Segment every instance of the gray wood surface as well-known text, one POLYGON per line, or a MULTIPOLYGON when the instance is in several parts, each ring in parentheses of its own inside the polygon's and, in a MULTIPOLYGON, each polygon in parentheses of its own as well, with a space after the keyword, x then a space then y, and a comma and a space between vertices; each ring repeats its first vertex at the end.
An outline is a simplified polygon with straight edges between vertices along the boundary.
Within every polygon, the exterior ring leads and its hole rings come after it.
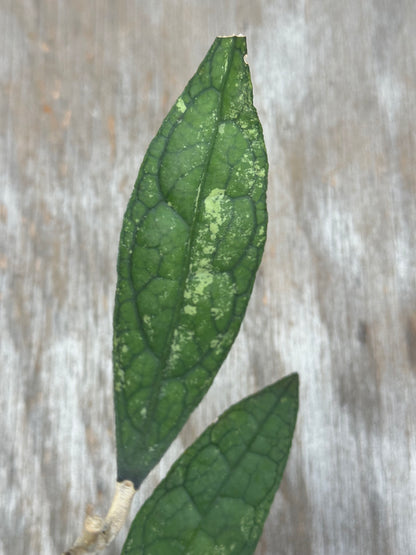
MULTIPOLYGON (((256 555, 364 554, 407 555, 416 554, 416 134, 416 7, 414 0, 224 1, 0 0, 0 200, 1 342, 0 553, 56 555, 69 545, 80 530, 86 503, 93 502, 103 513, 111 500, 115 473, 111 354, 112 320, 116 255, 121 219, 145 150, 168 110, 218 34, 246 33, 256 103, 263 125, 270 160, 268 244, 242 330, 214 385, 158 468, 148 478, 134 503, 133 514, 182 450, 231 403, 294 370, 301 374, 301 407, 291 456, 256 555)), ((123 535, 107 553, 119 554, 123 535)))

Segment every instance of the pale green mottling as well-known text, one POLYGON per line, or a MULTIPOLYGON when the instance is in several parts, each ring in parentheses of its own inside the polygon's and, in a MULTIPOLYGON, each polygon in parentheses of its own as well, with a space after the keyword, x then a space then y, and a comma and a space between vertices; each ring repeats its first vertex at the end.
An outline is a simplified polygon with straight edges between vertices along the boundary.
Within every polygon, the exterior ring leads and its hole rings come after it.
MULTIPOLYGON (((209 258, 201 258, 194 262, 192 263, 190 267, 190 272, 194 274, 199 273, 203 270, 204 272, 208 271, 211 266, 211 259, 209 258)), ((210 252, 206 253, 203 254, 213 254, 210 252)), ((216 249, 214 248, 212 252, 216 249)))
POLYGON ((210 348, 213 349, 214 349, 220 344, 220 340, 218 339, 214 339, 212 340, 211 340, 210 344, 210 348))
POLYGON ((242 517, 240 521, 240 528, 243 535, 246 540, 248 540, 252 529, 254 524, 254 512, 252 508, 253 507, 249 507, 245 514, 242 517))
POLYGON ((203 246, 202 250, 203 254, 210 255, 215 251, 215 246, 213 245, 205 245, 207 246, 203 246))
POLYGON ((212 308, 211 309, 211 313, 214 318, 219 318, 223 316, 224 312, 219 308, 214 308, 216 307, 212 308))
MULTIPOLYGON (((125 384, 125 374, 117 362, 114 365, 114 374, 116 378, 114 382, 114 387, 117 392, 121 392, 124 388, 125 384)), ((123 349, 125 346, 124 344, 123 349)))
POLYGON ((206 290, 213 282, 214 277, 212 273, 205 271, 201 271, 196 274, 192 284, 193 286, 191 292, 191 299, 195 299, 198 300, 198 298, 204 295, 206 290))
POLYGON ((187 330, 181 327, 174 331, 169 358, 169 362, 168 366, 174 365, 181 357, 184 346, 189 343, 195 341, 194 331, 187 330))
POLYGON ((209 228, 212 236, 211 239, 214 242, 220 230, 221 226, 226 220, 229 215, 229 210, 230 202, 228 198, 225 198, 225 191, 221 189, 215 188, 210 193, 205 200, 205 208, 206 216, 209 221, 209 228))
POLYGON ((180 353, 183 345, 190 341, 194 341, 194 336, 193 332, 184 329, 180 327, 181 328, 175 329, 171 349, 172 354, 180 353))
POLYGON ((176 104, 176 106, 181 113, 184 113, 186 110, 186 106, 184 101, 181 96, 177 101, 176 104))

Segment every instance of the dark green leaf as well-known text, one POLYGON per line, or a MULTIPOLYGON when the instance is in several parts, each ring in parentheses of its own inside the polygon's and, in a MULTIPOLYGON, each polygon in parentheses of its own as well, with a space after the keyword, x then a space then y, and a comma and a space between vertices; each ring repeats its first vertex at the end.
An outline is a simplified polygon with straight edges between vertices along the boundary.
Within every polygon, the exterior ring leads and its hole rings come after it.
POLYGON ((141 509, 133 522, 121 555, 248 555, 254 552, 270 507, 282 477, 288 456, 296 421, 298 405, 298 377, 295 373, 236 404, 223 414, 218 421, 207 429, 172 467, 168 474, 141 509))
POLYGON ((260 122, 252 102, 252 89, 248 66, 245 62, 246 46, 245 37, 216 38, 204 61, 171 110, 148 149, 124 217, 119 246, 118 273, 114 318, 114 381, 118 470, 118 480, 131 479, 137 487, 163 454, 209 387, 238 332, 251 291, 264 246, 267 220, 265 195, 267 178, 267 161, 260 122))

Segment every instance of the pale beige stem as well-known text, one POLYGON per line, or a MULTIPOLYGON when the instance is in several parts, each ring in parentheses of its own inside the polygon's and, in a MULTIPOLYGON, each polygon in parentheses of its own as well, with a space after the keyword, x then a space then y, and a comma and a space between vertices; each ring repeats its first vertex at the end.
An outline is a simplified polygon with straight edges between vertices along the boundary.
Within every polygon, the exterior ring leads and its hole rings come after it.
POLYGON ((126 480, 116 484, 116 489, 112 503, 105 519, 93 514, 93 507, 88 505, 82 533, 77 539, 71 548, 62 555, 74 555, 93 554, 103 549, 111 543, 118 533, 126 521, 135 492, 134 486, 131 481, 126 480))

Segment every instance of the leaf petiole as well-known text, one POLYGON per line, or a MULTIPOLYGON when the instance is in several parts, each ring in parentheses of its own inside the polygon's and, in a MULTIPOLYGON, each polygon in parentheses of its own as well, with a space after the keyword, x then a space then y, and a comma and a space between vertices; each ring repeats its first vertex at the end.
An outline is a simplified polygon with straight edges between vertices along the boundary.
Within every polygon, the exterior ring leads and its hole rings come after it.
POLYGON ((123 526, 128 516, 132 500, 136 491, 132 482, 128 480, 121 482, 117 482, 115 492, 111 506, 105 518, 103 518, 93 513, 93 508, 90 504, 87 509, 82 532, 70 549, 61 555, 81 555, 95 553, 102 550, 112 542, 123 526))

